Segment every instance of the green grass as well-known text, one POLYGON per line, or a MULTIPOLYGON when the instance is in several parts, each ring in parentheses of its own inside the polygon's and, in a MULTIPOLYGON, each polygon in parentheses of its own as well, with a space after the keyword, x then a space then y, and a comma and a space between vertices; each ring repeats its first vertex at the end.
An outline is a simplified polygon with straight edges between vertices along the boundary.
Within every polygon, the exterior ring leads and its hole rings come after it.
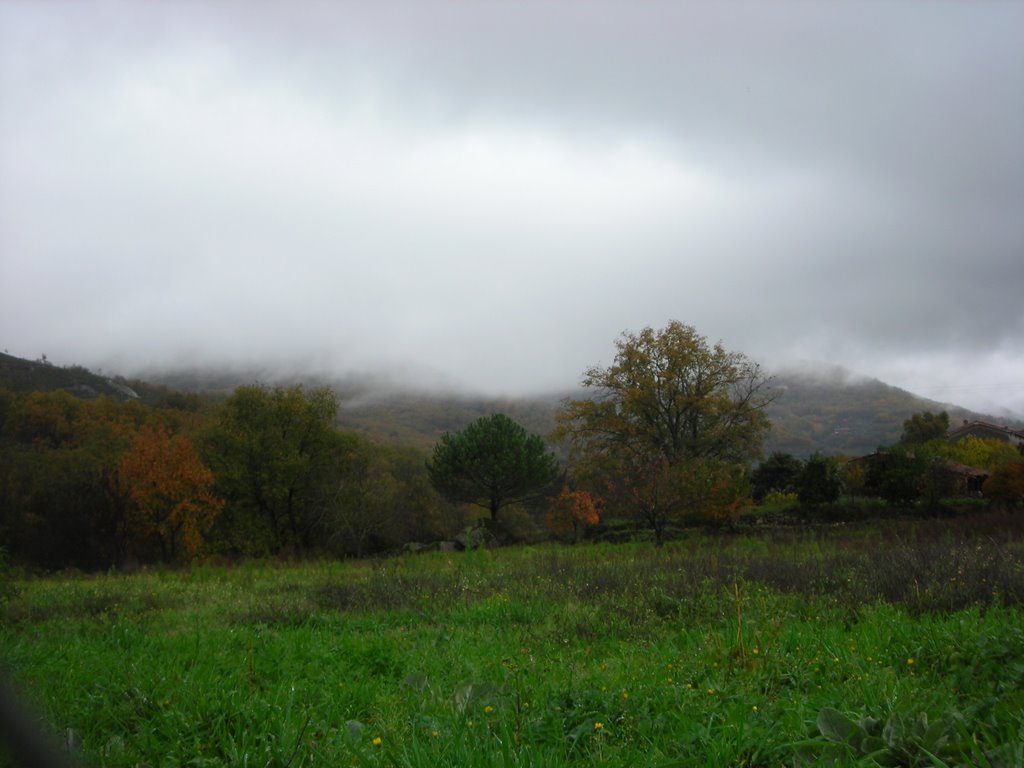
POLYGON ((645 545, 546 547, 413 556, 372 562, 262 565, 92 577, 58 577, 23 581, 1 616, 0 657, 58 732, 73 736, 89 765, 416 766, 721 765, 861 764, 872 745, 900 765, 1023 764, 1024 755, 1024 551, 1018 525, 973 535, 970 528, 937 523, 724 537, 696 536, 659 549, 645 545), (848 734, 833 708, 853 722, 866 718, 863 738, 848 734))

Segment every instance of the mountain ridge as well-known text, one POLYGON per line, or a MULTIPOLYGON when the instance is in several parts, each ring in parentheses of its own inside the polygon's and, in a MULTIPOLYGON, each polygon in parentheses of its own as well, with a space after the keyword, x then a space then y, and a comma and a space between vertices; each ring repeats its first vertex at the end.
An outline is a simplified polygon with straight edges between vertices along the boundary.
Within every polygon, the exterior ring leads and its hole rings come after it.
MULTIPOLYGON (((330 387, 339 397, 338 425, 380 442, 397 442, 428 450, 444 432, 457 431, 479 417, 502 411, 534 433, 545 435, 553 429, 556 412, 563 398, 585 396, 582 389, 568 389, 543 395, 503 397, 447 392, 405 384, 391 377, 368 375, 333 376, 322 373, 286 373, 265 369, 179 369, 146 372, 139 379, 99 374, 79 366, 58 367, 46 361, 29 361, 0 353, 0 388, 17 391, 36 389, 64 389, 80 396, 108 396, 123 400, 134 398, 151 405, 165 404, 184 395, 220 399, 239 386, 257 383, 278 386, 330 387)), ((806 364, 793 368, 780 368, 771 375, 776 397, 766 410, 773 427, 765 441, 765 454, 781 451, 804 457, 813 453, 859 455, 898 441, 904 420, 920 411, 947 411, 952 424, 977 419, 1022 427, 1023 422, 931 400, 838 366, 806 364)))

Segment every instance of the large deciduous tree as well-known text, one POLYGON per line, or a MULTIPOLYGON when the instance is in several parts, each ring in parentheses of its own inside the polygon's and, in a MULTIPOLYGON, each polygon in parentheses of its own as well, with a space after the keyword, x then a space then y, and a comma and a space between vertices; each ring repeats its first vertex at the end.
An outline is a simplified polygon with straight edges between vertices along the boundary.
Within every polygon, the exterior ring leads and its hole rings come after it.
POLYGON ((497 523, 498 513, 503 507, 533 498, 549 486, 559 474, 558 460, 539 436, 530 434, 520 425, 504 414, 495 414, 475 421, 460 432, 443 434, 433 451, 427 466, 431 481, 437 491, 451 501, 476 505, 489 510, 491 525, 497 523))
POLYGON ((609 501, 618 500, 622 511, 632 513, 654 532, 656 543, 662 543, 667 523, 686 514, 721 517, 736 509, 746 491, 743 467, 760 453, 763 437, 770 425, 763 410, 771 399, 768 380, 757 365, 740 353, 726 351, 721 344, 710 345, 694 328, 672 320, 663 330, 647 328, 636 334, 626 332, 617 340, 615 362, 607 367, 588 368, 581 384, 595 394, 590 398, 566 400, 558 413, 555 436, 570 441, 570 455, 578 474, 602 485, 601 494, 609 501))
POLYGON ((352 433, 340 433, 337 445, 336 472, 323 487, 320 503, 324 546, 337 553, 361 557, 371 550, 392 549, 405 542, 439 538, 440 499, 431 486, 422 455, 418 450, 392 445, 379 445, 352 433))
POLYGON ((130 504, 125 522, 128 545, 140 550, 137 554, 146 555, 149 547, 156 547, 163 561, 188 560, 202 553, 205 537, 224 504, 212 494, 214 475, 200 461, 189 438, 181 434, 171 436, 163 425, 145 426, 135 435, 130 446, 118 463, 118 481, 130 504))
POLYGON ((317 532, 319 500, 322 485, 335 469, 337 432, 333 425, 338 406, 336 396, 329 389, 318 389, 307 394, 299 387, 269 389, 262 386, 238 387, 228 399, 207 437, 205 454, 217 478, 217 492, 228 502, 220 521, 229 547, 245 553, 274 552, 309 549, 317 532))
POLYGON ((903 430, 900 442, 904 445, 914 445, 927 443, 931 441, 944 439, 949 429, 949 417, 947 412, 943 411, 937 414, 928 411, 914 414, 908 419, 903 422, 903 430))

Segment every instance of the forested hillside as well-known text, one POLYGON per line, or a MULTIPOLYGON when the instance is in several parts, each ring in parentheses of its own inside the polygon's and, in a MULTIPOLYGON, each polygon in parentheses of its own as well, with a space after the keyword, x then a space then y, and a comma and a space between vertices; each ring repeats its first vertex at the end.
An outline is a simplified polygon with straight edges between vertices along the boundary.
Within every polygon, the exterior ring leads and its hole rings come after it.
MULTIPOLYGON (((459 433, 481 417, 501 412, 526 433, 550 435, 558 410, 564 430, 565 395, 501 400, 376 389, 367 380, 332 382, 322 379, 259 382, 222 373, 192 380, 194 392, 94 374, 81 367, 59 368, 43 360, 25 361, 4 355, 0 367, 0 544, 17 559, 52 569, 72 565, 94 570, 134 562, 186 562, 205 553, 234 557, 326 553, 358 556, 414 543, 453 539, 474 519, 468 498, 450 498, 438 490, 426 462, 443 433, 459 433)), ((836 369, 824 375, 779 375, 772 384, 766 452, 784 451, 802 458, 814 453, 858 455, 895 442, 911 414, 942 407, 877 381, 853 379, 836 369)), ((539 528, 546 496, 538 495, 515 513, 505 533, 520 541, 539 528)), ((746 498, 745 491, 710 464, 695 464, 695 472, 733 500, 746 498)), ((756 458, 764 422, 757 410, 758 443, 729 466, 740 469, 756 458)), ((594 404, 577 391, 573 401, 588 414, 594 404)), ((629 486, 639 471, 630 466, 620 481, 629 486)), ((949 409, 954 419, 967 415, 963 410, 949 409)), ((555 444, 556 457, 565 458, 562 445, 555 444)), ((592 481, 607 490, 603 476, 592 481)))
MULTIPOLYGON (((147 373, 143 379, 106 378, 77 366, 67 368, 0 355, 0 389, 19 391, 63 389, 80 396, 93 397, 104 394, 125 400, 121 387, 129 386, 145 404, 181 404, 182 398, 200 396, 220 400, 238 386, 262 382, 281 386, 329 387, 339 395, 338 425, 377 442, 393 442, 428 450, 443 432, 459 430, 475 419, 496 412, 506 413, 531 431, 545 436, 553 428, 555 412, 563 398, 580 394, 572 391, 522 398, 492 398, 419 392, 412 386, 355 377, 340 379, 318 374, 306 375, 258 370, 182 370, 147 373)), ((777 395, 767 411, 773 426, 765 442, 765 454, 781 450, 804 458, 814 453, 856 455, 867 453, 898 440, 904 420, 915 412, 947 410, 952 423, 975 418, 1002 424, 1007 419, 974 412, 954 405, 935 402, 873 379, 856 376, 839 367, 819 368, 775 372, 773 384, 777 395)))
MULTIPOLYGON (((947 410, 953 423, 974 418, 1003 422, 993 417, 986 417, 958 407, 931 401, 873 379, 852 379, 840 369, 823 376, 788 372, 778 374, 774 380, 777 397, 767 409, 772 426, 765 443, 765 454, 781 451, 804 457, 813 453, 858 455, 874 451, 878 446, 891 444, 899 438, 904 420, 915 412, 947 410)), ((397 440, 425 447, 432 445, 442 432, 459 429, 480 416, 495 412, 507 413, 532 431, 545 435, 554 427, 554 415, 562 398, 580 393, 567 392, 548 396, 518 399, 483 399, 404 394, 393 394, 374 401, 354 400, 347 406, 343 397, 339 419, 343 425, 376 440, 397 440)))
POLYGON ((982 418, 989 421, 998 420, 956 406, 925 399, 877 380, 856 376, 841 368, 821 368, 816 370, 782 371, 775 376, 777 397, 768 410, 773 427, 766 440, 765 452, 781 451, 804 457, 816 452, 828 455, 858 455, 872 452, 880 446, 889 445, 899 439, 904 421, 916 412, 946 410, 953 425, 964 419, 982 418))

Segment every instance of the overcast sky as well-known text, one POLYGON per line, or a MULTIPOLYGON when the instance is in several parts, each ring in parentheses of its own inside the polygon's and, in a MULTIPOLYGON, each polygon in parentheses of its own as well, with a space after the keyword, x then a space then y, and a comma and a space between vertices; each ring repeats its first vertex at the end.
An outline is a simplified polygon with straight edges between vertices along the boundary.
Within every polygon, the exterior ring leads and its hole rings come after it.
POLYGON ((123 2, 6 0, 0 4, 0 346, 17 355, 132 373, 150 365, 257 363, 345 372, 393 371, 402 381, 508 394, 571 388, 588 365, 611 363, 618 334, 677 319, 772 369, 794 360, 829 361, 946 403, 1024 410, 1024 2, 483 2, 123 2))

